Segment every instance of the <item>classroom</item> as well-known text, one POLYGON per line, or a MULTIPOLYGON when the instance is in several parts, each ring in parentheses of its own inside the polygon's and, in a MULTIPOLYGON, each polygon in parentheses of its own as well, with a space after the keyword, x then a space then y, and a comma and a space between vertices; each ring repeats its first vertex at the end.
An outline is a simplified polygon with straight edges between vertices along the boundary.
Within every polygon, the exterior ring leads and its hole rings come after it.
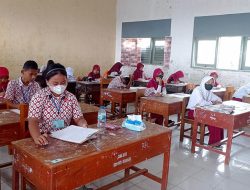
POLYGON ((0 0, 0 190, 103 190, 107 189, 122 190, 248 190, 250 185, 250 82, 250 0, 86 0, 0 0))

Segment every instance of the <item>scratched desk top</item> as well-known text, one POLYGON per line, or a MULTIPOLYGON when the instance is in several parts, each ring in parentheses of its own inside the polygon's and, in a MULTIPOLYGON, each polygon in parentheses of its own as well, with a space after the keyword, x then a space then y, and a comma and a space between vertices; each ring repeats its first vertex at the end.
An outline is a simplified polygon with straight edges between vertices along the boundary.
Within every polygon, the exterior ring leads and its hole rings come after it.
MULTIPOLYGON (((152 137, 157 135, 168 134, 171 138, 171 130, 158 125, 145 122, 147 128, 144 131, 140 132, 131 131, 124 128, 116 130, 107 130, 103 129, 100 133, 97 138, 89 141, 82 144, 77 144, 66 142, 52 138, 49 138, 49 145, 42 147, 35 145, 32 139, 25 139, 18 141, 12 142, 15 148, 20 149, 27 154, 51 168, 55 166, 59 166, 63 161, 72 160, 78 159, 95 155, 99 153, 104 152, 120 147, 152 137)), ((110 121, 116 124, 121 125, 123 119, 118 119, 120 120, 110 121)), ((92 125, 91 127, 96 127, 96 125, 92 125)))
POLYGON ((171 95, 164 95, 166 96, 158 97, 153 96, 149 97, 142 97, 141 100, 145 99, 146 100, 154 101, 163 103, 167 103, 168 104, 182 102, 183 100, 183 98, 179 97, 175 97, 171 95))
POLYGON ((5 110, 0 110, 0 127, 4 125, 16 123, 19 123, 20 121, 20 115, 16 113, 10 109, 3 109, 5 110))
MULTIPOLYGON (((233 111, 232 115, 231 113, 230 115, 235 116, 233 115, 238 115, 250 112, 250 104, 236 101, 231 100, 229 101, 225 101, 224 100, 223 105, 232 106, 236 107, 235 108, 233 111)), ((213 112, 217 112, 216 110, 216 106, 218 106, 217 107, 221 105, 222 104, 218 104, 218 105, 209 106, 202 107, 198 107, 203 110, 207 110, 213 112), (213 111, 213 106, 215 109, 215 111, 213 111)), ((226 114, 227 113, 220 113, 222 114, 226 114)), ((230 114, 227 114, 228 115, 230 114)))
POLYGON ((87 113, 98 112, 99 110, 100 109, 96 106, 81 102, 80 104, 79 102, 80 108, 81 106, 82 113, 87 113))
POLYGON ((138 88, 137 89, 133 88, 135 89, 131 88, 133 89, 125 89, 127 88, 122 89, 118 89, 106 88, 108 89, 103 89, 104 92, 110 92, 121 93, 125 94, 130 93, 137 92, 138 88))
POLYGON ((92 82, 86 81, 77 81, 78 84, 91 85, 100 85, 100 81, 90 81, 92 82))

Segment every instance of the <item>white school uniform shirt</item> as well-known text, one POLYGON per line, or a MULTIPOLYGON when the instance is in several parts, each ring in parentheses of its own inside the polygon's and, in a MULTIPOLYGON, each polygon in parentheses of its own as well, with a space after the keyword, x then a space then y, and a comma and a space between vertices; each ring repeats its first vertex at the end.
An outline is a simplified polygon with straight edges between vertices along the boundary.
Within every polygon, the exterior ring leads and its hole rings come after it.
POLYGON ((189 102, 187 106, 187 110, 188 109, 194 110, 196 108, 194 107, 201 106, 212 105, 213 100, 214 101, 218 101, 222 102, 221 98, 214 94, 211 90, 209 91, 205 89, 205 83, 209 81, 209 80, 213 78, 209 76, 205 76, 202 80, 200 86, 196 87, 193 91, 190 97, 189 102))
POLYGON ((242 99, 243 97, 248 95, 249 93, 250 95, 250 83, 241 87, 234 93, 233 97, 242 99))

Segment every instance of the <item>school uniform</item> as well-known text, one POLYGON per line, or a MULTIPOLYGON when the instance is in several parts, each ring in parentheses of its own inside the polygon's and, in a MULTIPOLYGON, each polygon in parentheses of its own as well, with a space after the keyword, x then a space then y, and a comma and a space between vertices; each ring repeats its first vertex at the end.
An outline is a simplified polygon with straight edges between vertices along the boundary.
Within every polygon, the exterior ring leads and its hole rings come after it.
MULTIPOLYGON (((210 91, 205 89, 205 83, 209 81, 213 77, 207 76, 202 79, 200 86, 196 87, 193 91, 190 97, 189 102, 187 106, 187 109, 189 109, 188 116, 190 119, 194 119, 195 109, 195 107, 200 106, 205 106, 212 105, 214 101, 218 101, 222 102, 221 98, 220 98, 214 94, 210 89, 210 91)), ((208 129, 210 133, 209 140, 208 144, 213 144, 223 139, 223 129, 213 126, 208 126, 208 129)))
POLYGON ((122 81, 122 80, 121 76, 117 76, 109 83, 108 88, 114 89, 121 88, 125 88, 126 86, 122 81))
POLYGON ((40 91, 40 87, 38 83, 34 81, 30 82, 27 86, 23 84, 23 83, 20 76, 19 78, 15 80, 11 80, 8 84, 4 98, 10 101, 14 104, 26 103, 27 104, 29 103, 32 97, 36 92, 40 91))
POLYGON ((58 97, 54 96, 48 86, 39 92, 34 95, 30 103, 29 108, 28 118, 35 118, 39 120, 39 128, 41 133, 46 133, 58 130, 65 126, 69 126, 71 122, 72 119, 78 119, 82 117, 83 117, 80 106, 79 105, 75 96, 71 93, 67 91, 66 91, 58 97), (62 121, 64 122, 64 126, 57 126, 58 122, 56 121, 62 121))
POLYGON ((242 101, 243 97, 249 95, 250 93, 250 83, 241 87, 237 90, 236 91, 233 95, 233 100, 242 101))

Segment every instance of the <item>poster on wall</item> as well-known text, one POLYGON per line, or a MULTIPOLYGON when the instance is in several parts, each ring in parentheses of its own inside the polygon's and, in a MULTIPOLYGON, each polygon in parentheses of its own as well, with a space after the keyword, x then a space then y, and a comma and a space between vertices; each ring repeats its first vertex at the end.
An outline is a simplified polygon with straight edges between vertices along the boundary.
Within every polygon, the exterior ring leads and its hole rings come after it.
POLYGON ((142 61, 141 60, 141 56, 140 47, 138 45, 138 38, 122 38, 122 44, 121 51, 122 49, 121 56, 121 62, 123 65, 130 66, 136 66, 138 62, 142 61))
POLYGON ((171 46, 172 38, 170 37, 165 37, 165 41, 164 54, 164 67, 165 67, 169 68, 170 62, 171 50, 171 46))

